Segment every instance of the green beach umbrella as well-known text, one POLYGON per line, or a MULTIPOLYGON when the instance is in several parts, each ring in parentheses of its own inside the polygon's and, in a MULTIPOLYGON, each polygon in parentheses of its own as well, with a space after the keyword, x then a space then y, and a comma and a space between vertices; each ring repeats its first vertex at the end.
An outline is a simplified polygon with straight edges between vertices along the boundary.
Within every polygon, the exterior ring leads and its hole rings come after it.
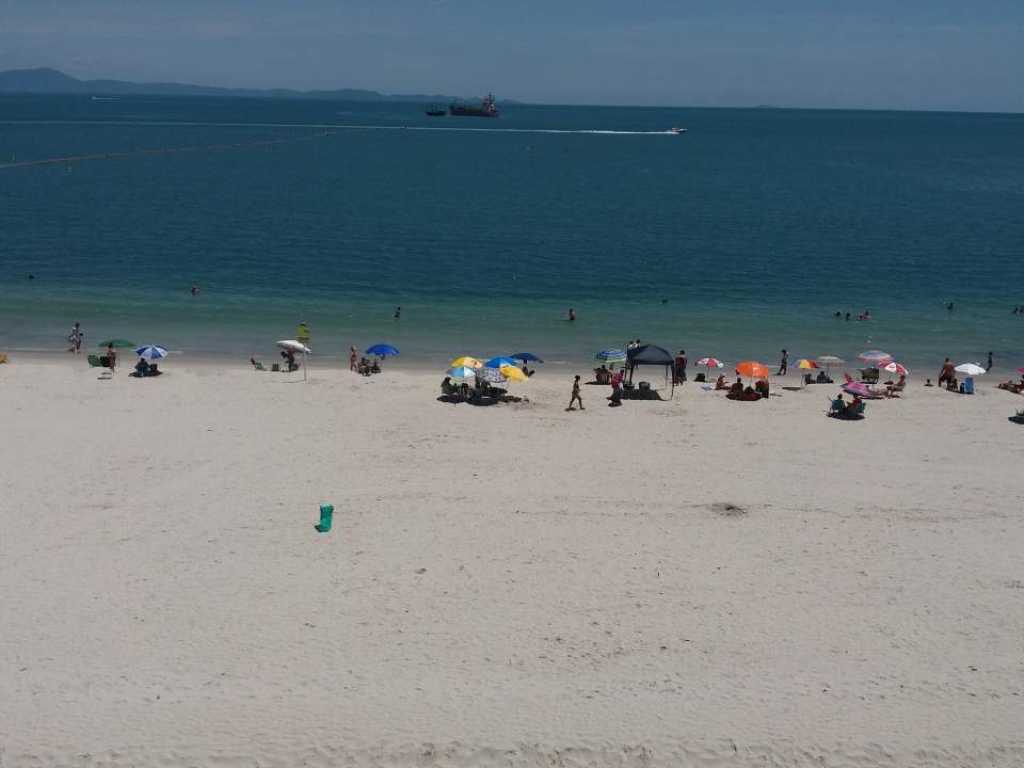
POLYGON ((109 347, 120 348, 133 348, 137 346, 134 342, 124 339, 115 338, 103 341, 96 345, 99 348, 105 348, 109 347))

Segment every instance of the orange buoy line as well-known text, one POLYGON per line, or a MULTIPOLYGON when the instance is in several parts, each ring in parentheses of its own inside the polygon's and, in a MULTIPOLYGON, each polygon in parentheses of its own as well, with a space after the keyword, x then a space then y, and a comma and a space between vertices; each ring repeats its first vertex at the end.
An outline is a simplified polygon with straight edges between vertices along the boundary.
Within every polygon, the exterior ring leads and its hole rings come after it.
POLYGON ((316 134, 284 139, 270 139, 248 142, 157 148, 101 153, 97 153, 0 163, 0 170, 57 164, 70 164, 87 161, 111 159, 119 159, 140 156, 152 156, 194 152, 234 150, 307 141, 332 135, 334 131, 323 131, 316 134))

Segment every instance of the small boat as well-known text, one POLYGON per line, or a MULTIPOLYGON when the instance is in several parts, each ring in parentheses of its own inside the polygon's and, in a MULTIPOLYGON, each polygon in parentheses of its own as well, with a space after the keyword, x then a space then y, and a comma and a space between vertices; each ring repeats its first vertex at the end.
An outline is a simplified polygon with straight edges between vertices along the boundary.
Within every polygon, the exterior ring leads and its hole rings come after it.
POLYGON ((442 106, 431 105, 425 110, 425 114, 432 117, 443 116, 447 115, 447 108, 442 106))
POLYGON ((687 132, 687 128, 677 127, 672 127, 669 132, 675 135, 678 135, 687 132))

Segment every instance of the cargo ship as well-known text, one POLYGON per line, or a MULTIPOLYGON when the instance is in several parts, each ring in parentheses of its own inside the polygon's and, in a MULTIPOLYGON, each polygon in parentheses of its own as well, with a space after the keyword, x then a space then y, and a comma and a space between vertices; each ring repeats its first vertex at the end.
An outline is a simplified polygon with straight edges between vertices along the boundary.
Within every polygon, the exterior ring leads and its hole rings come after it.
POLYGON ((466 116, 496 118, 500 115, 493 94, 488 94, 478 105, 454 102, 449 105, 448 112, 450 116, 466 116))

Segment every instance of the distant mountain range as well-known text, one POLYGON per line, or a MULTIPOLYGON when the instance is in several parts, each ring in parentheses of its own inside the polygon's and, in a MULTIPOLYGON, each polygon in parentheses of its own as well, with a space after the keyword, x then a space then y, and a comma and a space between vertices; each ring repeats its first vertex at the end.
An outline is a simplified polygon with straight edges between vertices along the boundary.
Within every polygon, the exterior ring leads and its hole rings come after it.
POLYGON ((365 101, 426 102, 450 102, 452 97, 438 94, 428 95, 419 94, 399 95, 359 89, 314 90, 306 91, 287 89, 241 89, 174 83, 138 83, 116 80, 80 80, 52 68, 36 68, 0 71, 0 93, 63 94, 72 94, 106 96, 135 95, 252 97, 365 101))

